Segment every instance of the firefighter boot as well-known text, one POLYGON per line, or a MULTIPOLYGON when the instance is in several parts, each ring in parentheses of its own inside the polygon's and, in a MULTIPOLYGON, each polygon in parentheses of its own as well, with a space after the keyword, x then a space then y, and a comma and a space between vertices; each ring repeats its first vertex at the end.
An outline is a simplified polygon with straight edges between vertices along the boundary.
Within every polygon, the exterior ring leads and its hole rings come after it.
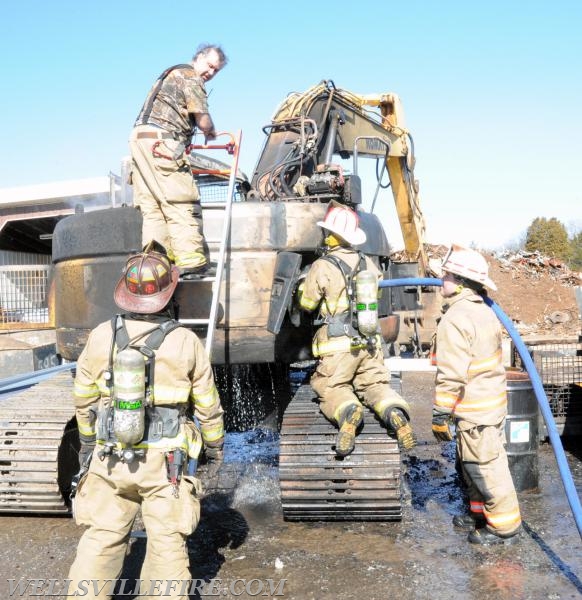
POLYGON ((471 514, 465 514, 463 515, 458 515, 454 516, 452 522, 454 527, 460 529, 470 531, 477 529, 481 529, 485 527, 486 523, 485 519, 482 517, 475 517, 471 514))
POLYGON ((193 280, 216 276, 216 265, 209 265, 207 262, 202 265, 197 267, 180 267, 180 277, 185 280, 193 280))
POLYGON ((356 433, 358 428, 362 422, 363 418, 363 408, 361 405, 353 404, 346 408, 340 420, 340 430, 337 435, 335 447, 337 456, 344 457, 348 455, 354 450, 356 433))
POLYGON ((387 412, 384 421, 396 434, 400 450, 409 450, 416 446, 416 440, 411 427, 410 423, 402 410, 398 408, 390 408, 387 412))
POLYGON ((468 541, 473 544, 484 545, 509 545, 517 542, 520 538, 520 528, 509 535, 502 536, 494 533, 487 529, 477 529, 470 532, 468 536, 468 541))

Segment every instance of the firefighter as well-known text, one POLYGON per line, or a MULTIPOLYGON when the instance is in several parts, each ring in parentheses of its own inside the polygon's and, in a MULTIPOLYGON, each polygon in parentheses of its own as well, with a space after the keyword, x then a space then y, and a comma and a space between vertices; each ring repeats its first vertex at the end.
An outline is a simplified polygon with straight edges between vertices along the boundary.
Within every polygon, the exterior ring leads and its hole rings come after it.
POLYGON ((140 508, 147 535, 147 548, 141 576, 142 593, 147 593, 156 580, 180 580, 168 596, 187 599, 190 576, 186 539, 196 528, 200 518, 199 483, 194 475, 197 458, 202 446, 210 463, 221 463, 224 434, 223 412, 208 358, 198 337, 174 320, 173 294, 179 278, 178 270, 159 247, 149 244, 144 251, 129 258, 114 293, 115 304, 125 313, 99 325, 90 333, 87 343, 78 360, 74 385, 74 399, 81 444, 80 463, 85 473, 79 481, 72 504, 76 523, 89 527, 82 536, 69 575, 74 591, 85 580, 89 581, 87 598, 112 598, 109 580, 118 578, 121 572, 134 519, 140 508), (137 353, 141 358, 132 364, 129 359, 137 353), (136 431, 134 439, 126 437, 136 431))
POLYGON ((310 382, 320 401, 320 409, 327 419, 339 427, 335 445, 335 453, 342 458, 354 450, 356 433, 363 420, 364 406, 371 408, 392 433, 396 434, 400 447, 407 450, 415 446, 415 442, 409 419, 409 404, 390 387, 390 374, 385 365, 380 337, 377 333, 366 337, 355 327, 356 319, 354 313, 356 278, 358 272, 365 270, 375 275, 375 286, 382 275, 371 259, 353 248, 366 242, 366 233, 360 228, 357 214, 346 206, 331 205, 323 221, 318 222, 324 233, 325 255, 313 263, 300 287, 299 300, 301 308, 308 311, 318 310, 324 322, 315 335, 313 342, 313 353, 319 360, 310 382))
POLYGON ((209 81, 226 65, 227 59, 219 45, 204 45, 199 47, 190 63, 172 66, 162 73, 150 91, 134 125, 129 142, 132 161, 131 179, 133 186, 133 203, 143 213, 143 245, 154 239, 166 247, 185 279, 211 274, 208 261, 208 251, 203 234, 203 225, 199 191, 192 174, 189 158, 186 151, 197 128, 205 135, 205 142, 216 138, 216 130, 209 112, 205 83, 209 81))
POLYGON ((509 469, 505 447, 504 427, 507 410, 506 374, 502 361, 502 332, 497 318, 483 300, 487 293, 485 288, 497 289, 495 283, 489 278, 487 261, 478 251, 453 245, 441 265, 443 279, 442 294, 446 301, 436 334, 436 390, 433 408, 432 429, 434 436, 441 441, 453 440, 452 423, 456 430, 457 462, 466 485, 469 499, 469 514, 454 517, 453 525, 470 531, 469 542, 476 544, 505 544, 515 541, 521 525, 519 504, 509 469))

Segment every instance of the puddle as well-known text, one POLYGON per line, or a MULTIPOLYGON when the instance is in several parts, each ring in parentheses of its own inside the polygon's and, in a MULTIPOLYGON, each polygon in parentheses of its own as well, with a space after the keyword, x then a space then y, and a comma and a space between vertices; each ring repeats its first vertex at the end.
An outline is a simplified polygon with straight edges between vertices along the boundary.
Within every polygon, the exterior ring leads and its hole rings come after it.
MULTIPOLYGON (((403 458, 403 518, 401 522, 285 522, 281 512, 277 477, 279 436, 267 392, 282 383, 257 384, 256 373, 249 372, 248 382, 257 386, 253 396, 264 404, 235 420, 259 420, 245 432, 229 427, 225 444, 225 460, 220 473, 220 486, 202 499, 202 519, 196 532, 187 539, 192 577, 208 580, 216 577, 225 582, 256 579, 285 580, 285 600, 350 600, 361 597, 372 600, 396 597, 400 600, 428 600, 444 598, 475 600, 562 600, 582 597, 582 549, 550 446, 540 447, 540 493, 519 493, 520 505, 525 522, 522 540, 513 547, 474 547, 467 542, 467 534, 452 529, 451 516, 462 511, 465 506, 454 464, 454 444, 436 444, 430 431, 433 376, 412 375, 404 377, 404 390, 412 405, 420 444, 403 458)), ((4 579, 0 578, 0 598, 8 597, 6 577, 66 577, 83 528, 75 526, 70 519, 5 517, 0 528, 0 558, 4 579)), ((145 539, 136 539, 132 545, 122 576, 137 579, 145 552, 145 539)), ((567 453, 578 490, 582 479, 579 440, 574 454, 567 453)), ((242 405, 252 400, 252 394, 234 400, 242 405)))
POLYGON ((230 432, 226 434, 224 450, 225 454, 225 463, 240 463, 244 465, 258 463, 276 466, 278 465, 279 450, 279 434, 271 429, 257 428, 250 431, 242 432, 230 432))
POLYGON ((403 457, 404 479, 407 486, 411 504, 414 510, 427 511, 427 505, 432 502, 441 506, 449 515, 462 514, 466 508, 466 501, 462 489, 460 477, 454 470, 455 452, 454 443, 441 444, 441 458, 437 459, 425 455, 428 453, 419 447, 415 454, 403 457))

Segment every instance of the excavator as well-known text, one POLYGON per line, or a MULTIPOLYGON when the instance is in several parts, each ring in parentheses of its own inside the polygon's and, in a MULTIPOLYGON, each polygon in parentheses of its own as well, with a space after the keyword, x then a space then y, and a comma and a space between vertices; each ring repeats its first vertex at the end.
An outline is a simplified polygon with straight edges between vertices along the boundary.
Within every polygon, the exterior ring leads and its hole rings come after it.
MULTIPOLYGON (((237 159, 228 170, 222 162, 193 151, 190 159, 201 190, 205 236, 212 260, 218 262, 217 280, 181 280, 176 293, 180 321, 200 335, 215 366, 272 364, 289 366, 311 360, 312 319, 297 311, 293 296, 299 275, 319 256, 323 237, 317 223, 323 219, 331 201, 345 204, 356 210, 368 239, 360 249, 375 259, 387 278, 423 277, 429 268, 424 245, 425 226, 419 202, 413 139, 406 127, 400 98, 394 93, 364 96, 341 89, 328 79, 303 92, 291 93, 280 105, 270 123, 263 128, 266 138, 250 180, 237 169, 237 159), (409 263, 391 262, 391 249, 379 216, 363 208, 363 196, 371 184, 375 197, 382 188, 391 188, 409 263)), ((279 471, 284 518, 291 520, 393 520, 401 518, 400 455, 397 445, 370 413, 353 454, 340 461, 332 451, 335 429, 319 412, 312 389, 304 381, 285 411, 281 426, 279 471)), ((129 204, 90 212, 80 210, 58 222, 52 236, 53 306, 58 351, 65 361, 76 361, 92 328, 117 313, 112 293, 128 255, 141 249, 141 214, 129 204)), ((76 466, 76 425, 70 399, 72 384, 68 373, 21 393, 0 415, 1 427, 14 430, 14 452, 3 464, 0 512, 55 513, 68 511, 68 491, 76 466)), ((418 356, 427 352, 439 307, 434 294, 416 287, 385 290, 379 305, 379 316, 388 326, 383 330, 388 354, 408 353, 418 356)), ((217 146, 238 157, 240 135, 227 144, 217 146)))

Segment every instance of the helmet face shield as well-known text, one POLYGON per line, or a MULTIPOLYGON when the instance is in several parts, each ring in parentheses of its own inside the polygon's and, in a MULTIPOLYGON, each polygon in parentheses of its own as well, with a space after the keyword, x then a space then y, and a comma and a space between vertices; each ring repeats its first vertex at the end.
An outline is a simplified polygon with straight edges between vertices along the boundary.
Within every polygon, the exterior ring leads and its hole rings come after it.
POLYGON ((122 276, 117 284, 114 295, 115 302, 121 309, 131 312, 148 314, 158 312, 166 306, 177 286, 179 275, 178 269, 171 264, 167 256, 158 252, 146 252, 129 257, 122 276))

